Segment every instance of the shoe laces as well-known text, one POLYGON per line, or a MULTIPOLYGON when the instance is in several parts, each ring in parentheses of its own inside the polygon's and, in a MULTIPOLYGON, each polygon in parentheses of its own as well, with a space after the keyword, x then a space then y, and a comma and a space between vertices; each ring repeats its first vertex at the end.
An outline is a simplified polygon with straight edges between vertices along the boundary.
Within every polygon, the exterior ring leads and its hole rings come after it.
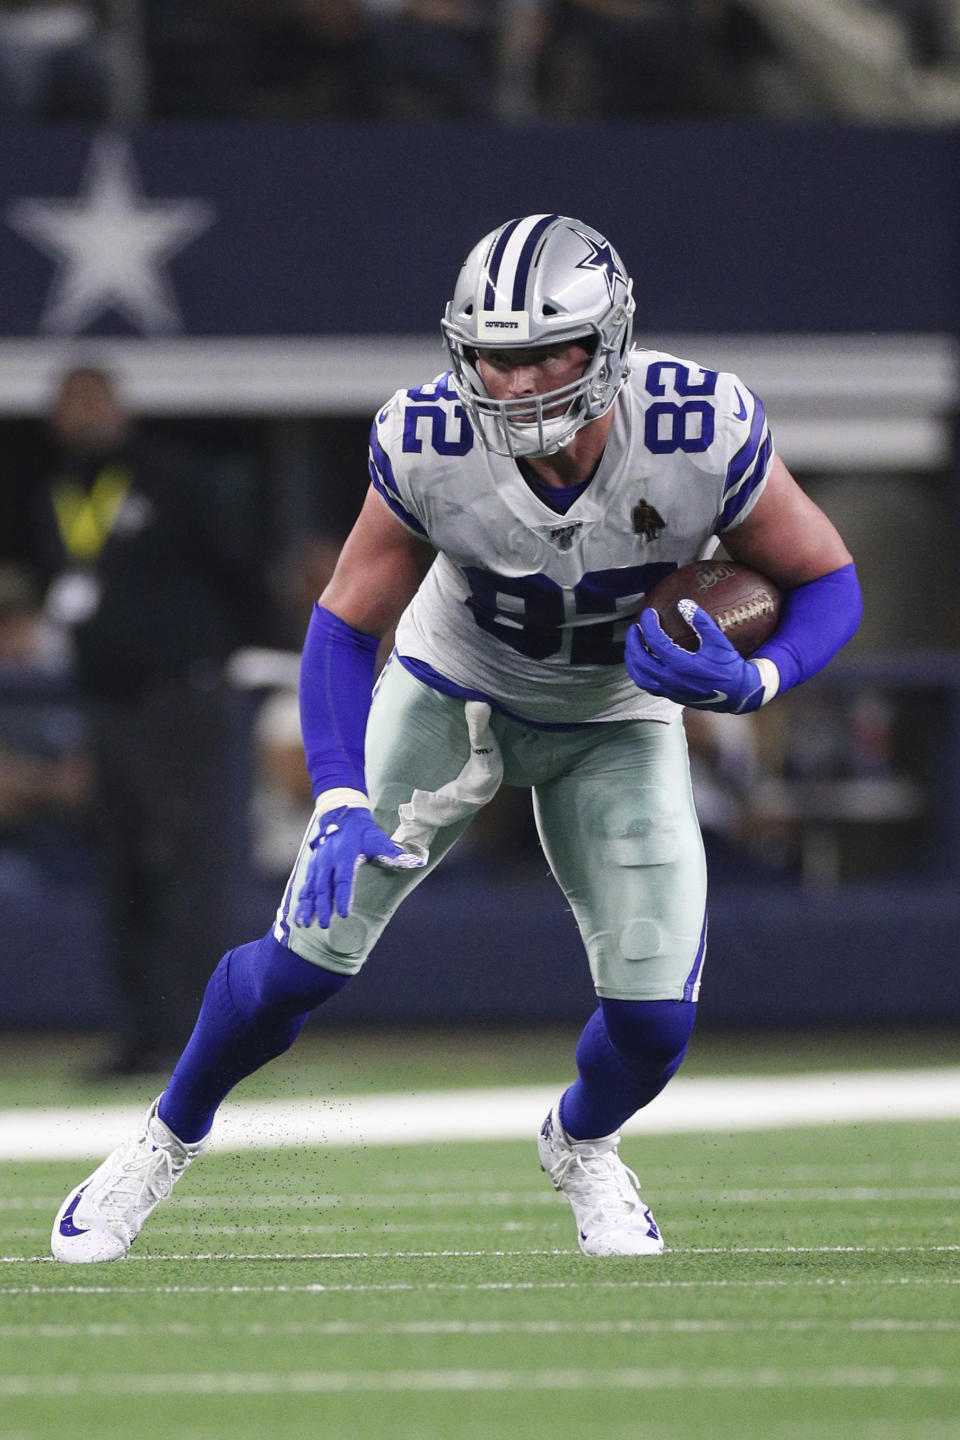
POLYGON ((637 1209, 640 1203, 638 1177, 620 1159, 614 1149, 595 1155, 585 1155, 572 1148, 560 1161, 552 1173, 555 1184, 588 1204, 591 1214, 604 1219, 622 1218, 637 1209))
POLYGON ((152 1148, 144 1153, 139 1150, 123 1162, 100 1201, 100 1209, 109 1216, 122 1219, 147 1204, 152 1206, 168 1196, 183 1166, 177 1164, 175 1156, 165 1147, 154 1145, 148 1133, 147 1142, 152 1148))

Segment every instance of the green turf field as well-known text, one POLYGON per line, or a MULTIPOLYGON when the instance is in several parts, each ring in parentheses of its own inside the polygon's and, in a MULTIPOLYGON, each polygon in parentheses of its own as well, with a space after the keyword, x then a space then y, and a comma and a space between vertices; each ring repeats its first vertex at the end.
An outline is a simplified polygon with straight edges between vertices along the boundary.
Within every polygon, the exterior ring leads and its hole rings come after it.
MULTIPOLYGON (((627 1139, 623 1157, 638 1170, 671 1249, 658 1261, 590 1261, 578 1254, 570 1211, 539 1171, 533 1142, 209 1155, 194 1167, 149 1224, 130 1259, 115 1265, 65 1268, 44 1260, 52 1215, 69 1185, 83 1177, 76 1164, 6 1164, 0 1179, 0 1440, 34 1437, 335 1437, 339 1440, 527 1440, 602 1440, 849 1440, 947 1440, 960 1435, 960 1160, 955 1123, 931 1122, 627 1139)), ((297 1072, 280 1068, 274 1082, 282 1095, 297 1072)), ((461 1069, 473 1084, 474 1056, 461 1069)))

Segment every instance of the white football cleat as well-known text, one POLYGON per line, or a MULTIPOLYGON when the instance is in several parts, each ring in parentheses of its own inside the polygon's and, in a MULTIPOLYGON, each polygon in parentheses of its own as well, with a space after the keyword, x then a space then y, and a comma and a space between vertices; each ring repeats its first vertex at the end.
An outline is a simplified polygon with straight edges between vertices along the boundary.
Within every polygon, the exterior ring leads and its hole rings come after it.
POLYGON ((650 1211, 639 1196, 637 1177, 623 1164, 618 1155, 619 1133, 593 1140, 578 1141, 567 1136, 560 1123, 559 1106, 555 1105, 540 1128, 538 1148, 541 1164, 556 1189, 563 1191, 571 1204, 577 1224, 580 1249, 585 1255, 597 1257, 660 1255, 665 1244, 650 1211))
POLYGON ((191 1144, 182 1143, 156 1114, 159 1101, 154 1101, 135 1135, 115 1150, 81 1185, 70 1192, 56 1216, 50 1241, 54 1259, 68 1263, 90 1263, 123 1259, 149 1216, 159 1202, 169 1196, 176 1181, 206 1145, 207 1138, 191 1144))

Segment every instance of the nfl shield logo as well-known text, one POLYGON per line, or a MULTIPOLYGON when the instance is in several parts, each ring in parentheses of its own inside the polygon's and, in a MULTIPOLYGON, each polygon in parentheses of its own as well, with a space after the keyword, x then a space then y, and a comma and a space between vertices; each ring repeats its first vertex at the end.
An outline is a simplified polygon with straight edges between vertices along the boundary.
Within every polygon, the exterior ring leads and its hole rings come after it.
POLYGON ((547 539, 561 551, 569 551, 573 544, 577 534, 581 528, 583 522, 574 522, 569 524, 552 528, 547 533, 547 539))

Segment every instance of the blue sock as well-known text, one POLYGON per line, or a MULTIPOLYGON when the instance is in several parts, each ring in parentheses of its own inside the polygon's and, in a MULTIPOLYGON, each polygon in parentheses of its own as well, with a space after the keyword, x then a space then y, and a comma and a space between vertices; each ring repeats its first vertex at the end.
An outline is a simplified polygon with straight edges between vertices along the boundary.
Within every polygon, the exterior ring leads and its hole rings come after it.
POLYGON ((180 1140, 191 1144, 209 1133, 216 1110, 227 1093, 241 1080, 292 1046, 311 1010, 340 990, 350 977, 325 970, 305 960, 268 935, 224 954, 208 983, 196 1025, 159 1104, 158 1114, 180 1140))
POLYGON ((560 1121, 567 1134, 574 1139, 601 1138, 619 1129, 623 1122, 656 1097, 679 1067, 686 1051, 696 1012, 696 1003, 685 1001, 629 1001, 604 999, 585 1026, 577 1047, 578 1078, 560 1100, 560 1121))

